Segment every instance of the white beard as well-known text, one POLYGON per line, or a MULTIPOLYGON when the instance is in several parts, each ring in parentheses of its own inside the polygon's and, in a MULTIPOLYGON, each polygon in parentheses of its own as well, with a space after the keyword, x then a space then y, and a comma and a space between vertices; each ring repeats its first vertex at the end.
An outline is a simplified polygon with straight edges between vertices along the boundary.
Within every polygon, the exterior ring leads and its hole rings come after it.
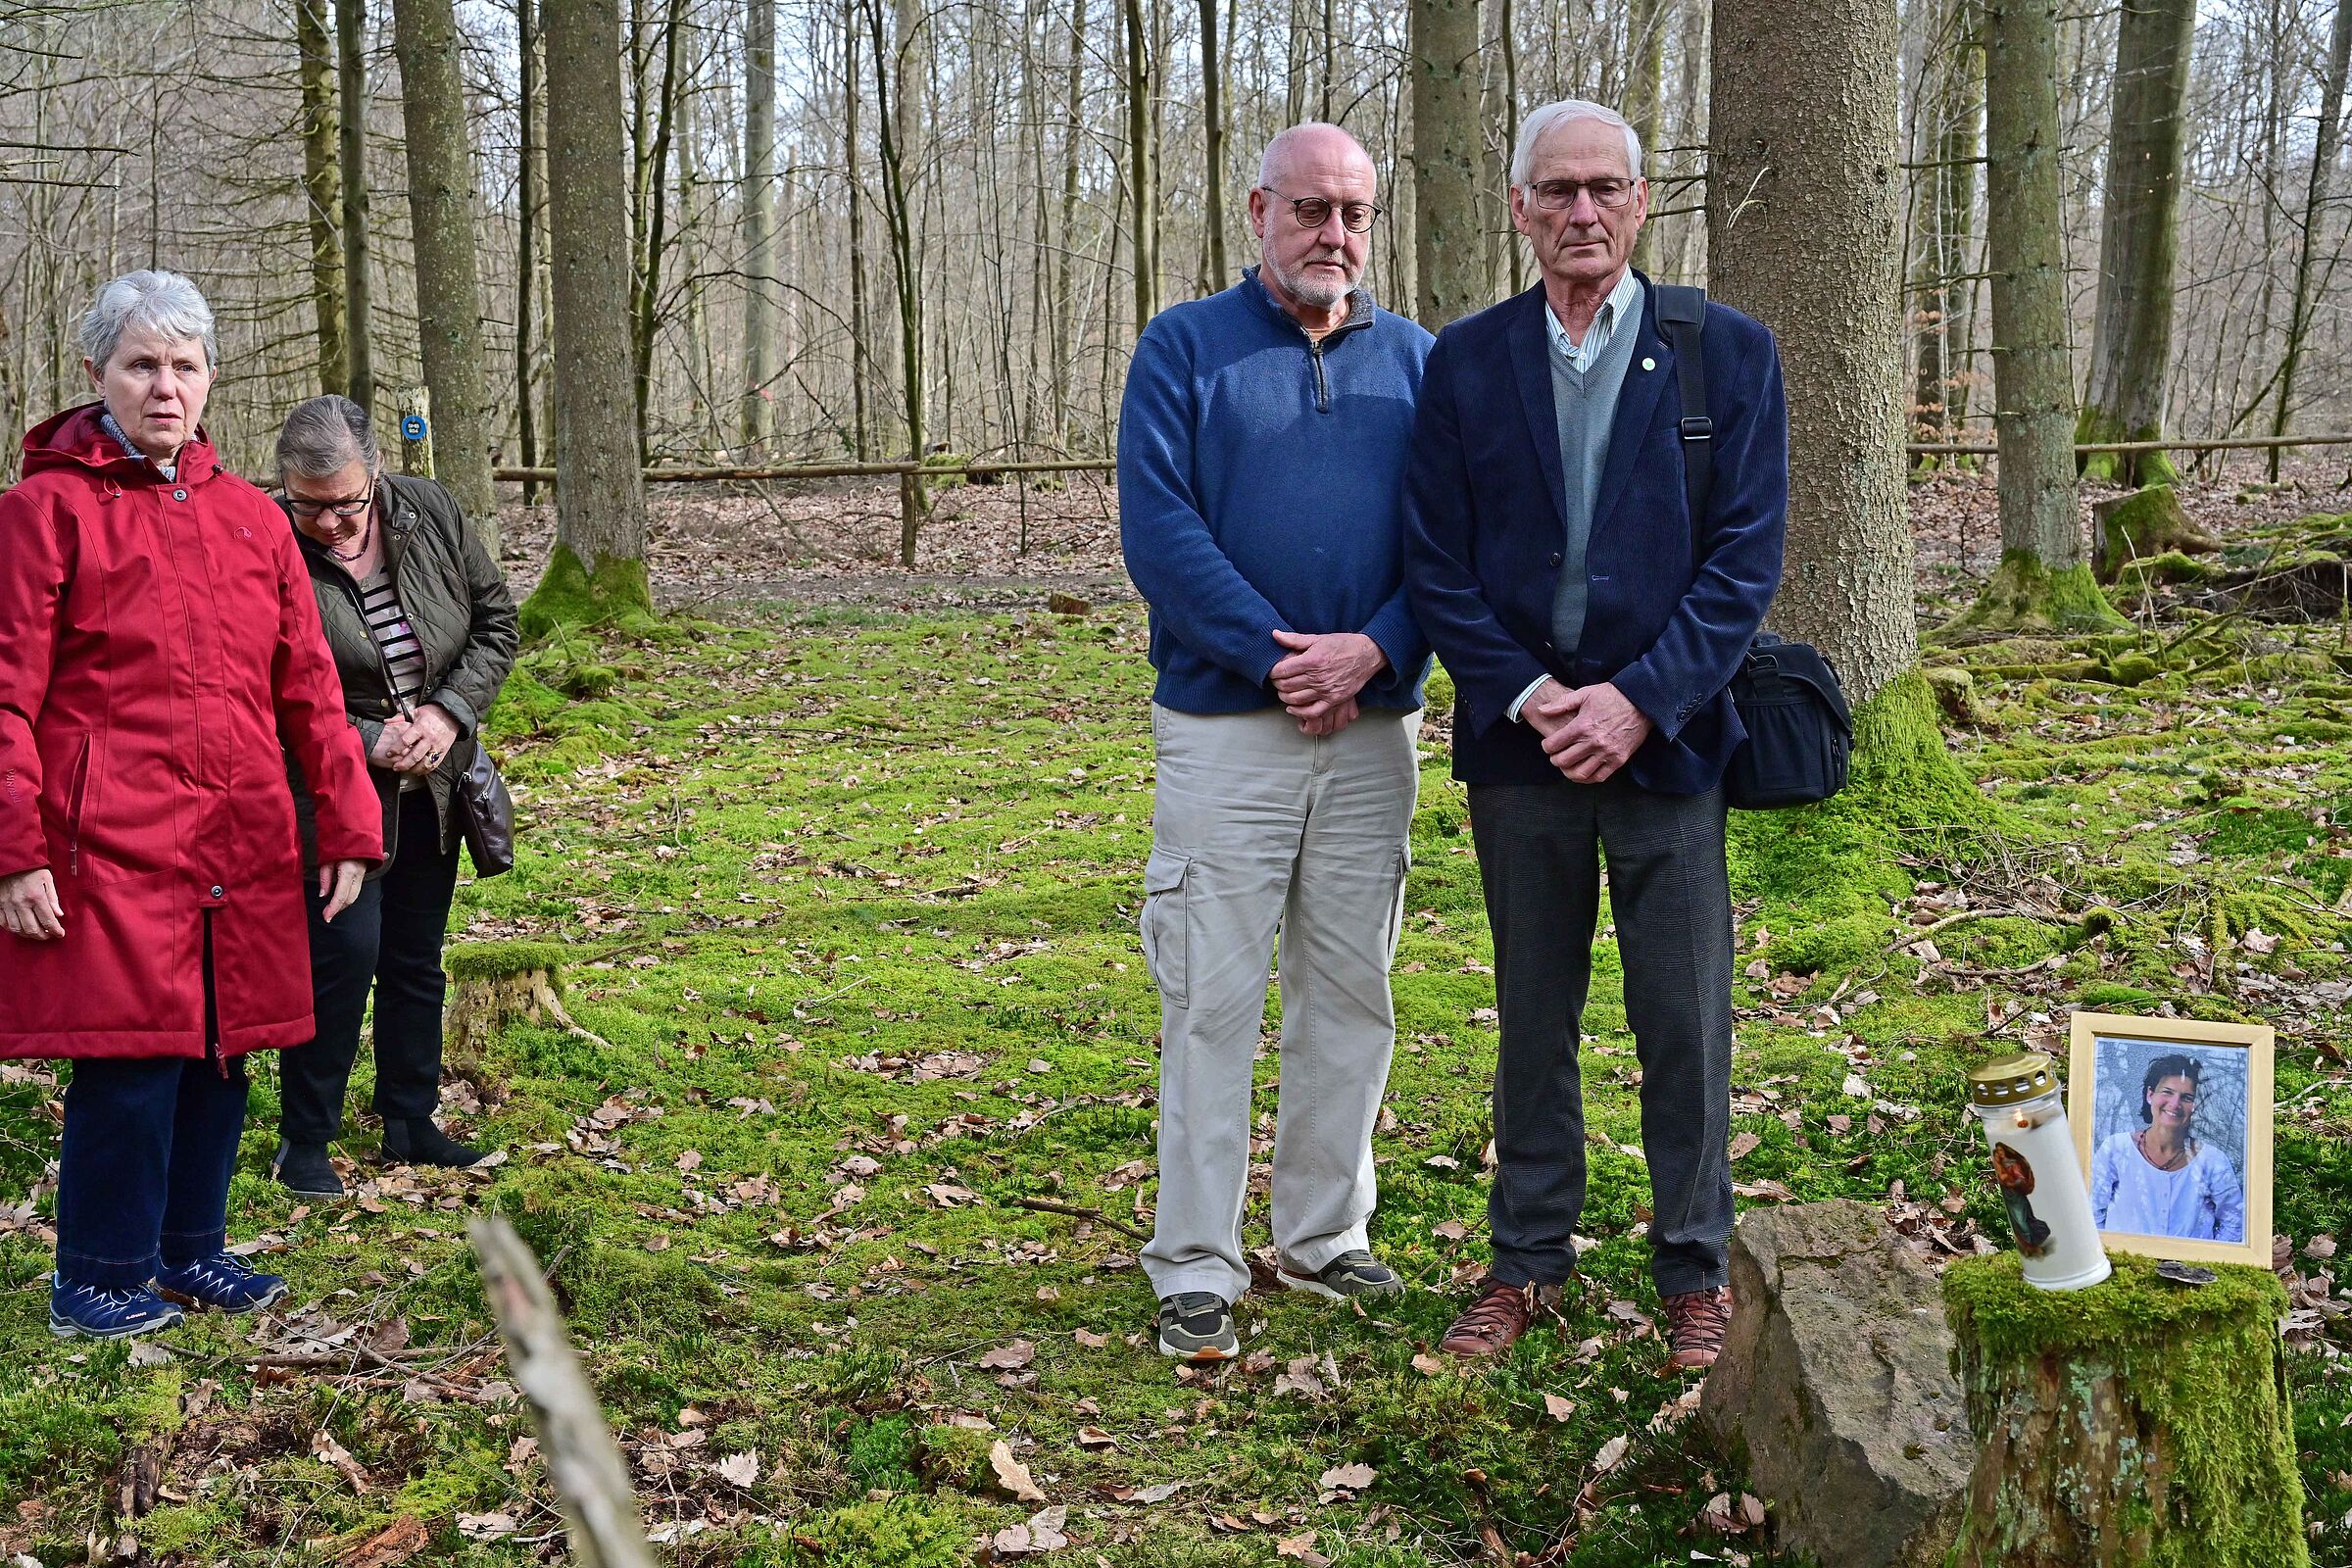
MULTIPOLYGON (((1284 269, 1268 255, 1263 255, 1264 265, 1273 274, 1285 293, 1301 303, 1319 310, 1331 310, 1347 299, 1360 280, 1360 271, 1348 271, 1344 281, 1332 282, 1314 274, 1295 275, 1284 269)), ((1319 258, 1309 258, 1310 263, 1319 258)))

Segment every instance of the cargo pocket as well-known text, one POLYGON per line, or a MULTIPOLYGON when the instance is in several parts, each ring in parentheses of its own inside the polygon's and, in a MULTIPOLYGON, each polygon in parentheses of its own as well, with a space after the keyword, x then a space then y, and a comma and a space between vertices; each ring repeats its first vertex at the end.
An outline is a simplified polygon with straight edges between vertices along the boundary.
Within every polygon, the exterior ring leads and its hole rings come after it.
POLYGON ((1181 1007, 1188 1005, 1189 954, 1188 880, 1191 858, 1155 849, 1147 861, 1144 879, 1146 895, 1139 923, 1146 967, 1168 1004, 1181 1007))
POLYGON ((1394 893, 1387 928, 1387 951, 1389 962, 1393 964, 1400 942, 1407 877, 1411 863, 1410 847, 1398 850, 1396 864, 1394 893))

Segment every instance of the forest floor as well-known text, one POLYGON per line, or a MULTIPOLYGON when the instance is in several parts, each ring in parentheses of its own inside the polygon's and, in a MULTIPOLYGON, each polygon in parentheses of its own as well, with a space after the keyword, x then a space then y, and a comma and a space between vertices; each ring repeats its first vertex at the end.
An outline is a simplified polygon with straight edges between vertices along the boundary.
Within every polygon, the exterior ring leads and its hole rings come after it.
MULTIPOLYGON (((1497 1366, 1465 1372, 1428 1352, 1481 1267, 1494 1011, 1477 871, 1441 734, 1427 738, 1396 989, 1400 1040, 1375 1148, 1383 1190, 1372 1241, 1413 1289, 1373 1313, 1254 1290, 1242 1306, 1246 1358, 1200 1372, 1153 1353, 1151 1292, 1135 1257, 1152 1201, 1156 1008, 1134 930, 1152 800, 1142 611, 1129 602, 1050 616, 1033 581, 1017 613, 850 595, 679 616, 647 641, 570 636, 527 656, 493 729, 528 825, 515 873, 462 889, 455 940, 566 943, 569 1011, 600 1040, 523 1023, 450 1061, 448 1119, 507 1158, 463 1176, 383 1168, 368 1117, 346 1137, 350 1202, 294 1203, 267 1178, 276 1084, 265 1061, 231 1199, 234 1233, 294 1281, 293 1308, 253 1322, 207 1317, 141 1347, 51 1342, 42 1319, 58 1084, 39 1063, 0 1073, 0 1559, 214 1562, 493 1565, 554 1560, 563 1542, 536 1444, 505 1371, 463 1234, 469 1214, 503 1212, 540 1253, 630 1459, 655 1537, 679 1563, 938 1568, 1062 1537, 1046 1561, 1143 1568, 1327 1562, 1364 1568, 1496 1561, 1496 1549, 1588 1568, 1790 1562, 1740 1510, 1741 1476, 1690 1420, 1696 1383, 1667 1376, 1645 1252, 1636 1061, 1605 929, 1583 1053, 1592 1174, 1582 1289, 1497 1366)), ((2329 1250, 2352 1220, 2352 675, 2343 626, 2187 619, 2160 604, 2134 641, 2158 669, 2135 687, 2075 677, 2087 645, 1968 649, 1982 713, 1946 734, 1993 825, 1855 841, 1810 815, 1739 818, 1733 851, 1741 951, 1733 1164, 1744 1205, 1843 1197, 1873 1201, 1931 1259, 2007 1244, 1961 1082, 1968 1066, 2024 1043, 2055 1046, 2072 1005, 2268 1020, 2278 1027, 2276 1229, 2291 1242, 2291 1378, 2315 1563, 2352 1564, 2352 1360, 2329 1250)), ((1956 607, 1958 511, 1981 479, 1921 488, 1926 619, 1956 607)), ((2199 493, 2200 520, 2234 530, 2344 500, 2199 493)), ((1256 1108, 1269 1137, 1278 1064, 1271 1001, 1256 1108)), ((1104 534, 1056 570, 1115 571, 1104 534)), ((1263 1147, 1249 1220, 1264 1237, 1263 1147)), ((825 574, 779 561, 777 582, 825 574)))

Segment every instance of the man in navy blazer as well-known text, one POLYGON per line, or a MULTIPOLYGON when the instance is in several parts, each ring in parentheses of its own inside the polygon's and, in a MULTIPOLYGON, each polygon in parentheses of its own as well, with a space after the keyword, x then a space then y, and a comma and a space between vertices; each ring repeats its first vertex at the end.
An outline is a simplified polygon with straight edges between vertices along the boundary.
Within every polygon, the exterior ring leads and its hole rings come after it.
POLYGON ((1427 360, 1406 480, 1406 579, 1415 615, 1454 683, 1454 777, 1465 782, 1495 954, 1500 1048, 1494 1095, 1496 1179, 1489 1201, 1494 1262, 1479 1296, 1443 1342, 1458 1356, 1503 1351, 1571 1277, 1586 1178, 1578 1051, 1605 853, 1627 1014, 1642 1068, 1642 1137, 1654 1196, 1648 1235, 1678 1369, 1711 1365, 1730 1316, 1725 1249, 1733 1217, 1728 1159, 1733 950, 1721 774, 1745 734, 1727 691, 1779 583, 1788 498, 1786 408, 1776 347, 1763 325, 1719 304, 1706 307, 1701 339, 1713 469, 1705 516, 1690 513, 1676 355, 1659 328, 1653 288, 1628 263, 1648 207, 1638 137, 1618 114, 1573 100, 1531 113, 1512 156, 1510 208, 1543 271, 1540 286, 1445 328, 1427 360))

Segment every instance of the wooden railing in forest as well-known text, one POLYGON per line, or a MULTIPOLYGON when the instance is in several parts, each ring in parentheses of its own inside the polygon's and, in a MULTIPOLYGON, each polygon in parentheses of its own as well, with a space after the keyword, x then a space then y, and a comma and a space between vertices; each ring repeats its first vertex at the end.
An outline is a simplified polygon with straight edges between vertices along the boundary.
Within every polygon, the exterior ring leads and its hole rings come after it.
MULTIPOLYGON (((1009 475, 1113 471, 1116 460, 1106 458, 1047 460, 955 460, 808 463, 764 466, 648 466, 643 472, 647 482, 708 483, 792 481, 855 477, 961 476, 972 482, 991 483, 1009 475)), ((2352 432, 2326 432, 2294 436, 2204 438, 2077 444, 2077 455, 2174 452, 2200 454, 2223 451, 2267 450, 2352 444, 2352 432)), ((1906 454, 1913 458, 1933 456, 1998 456, 1994 443, 1907 443, 1906 454)), ((558 469, 548 466, 496 468, 496 479, 505 482, 557 482, 558 469)))

